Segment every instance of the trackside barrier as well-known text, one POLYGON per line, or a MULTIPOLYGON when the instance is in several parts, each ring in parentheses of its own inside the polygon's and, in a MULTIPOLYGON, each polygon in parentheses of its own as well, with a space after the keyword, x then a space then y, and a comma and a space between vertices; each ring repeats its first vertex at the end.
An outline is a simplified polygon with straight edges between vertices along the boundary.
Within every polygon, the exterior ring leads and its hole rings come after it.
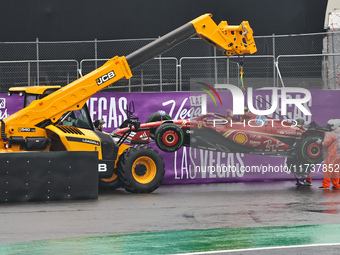
POLYGON ((24 152, 0 153, 0 203, 13 202, 43 201, 64 200, 93 199, 98 199, 98 157, 97 152, 24 152))

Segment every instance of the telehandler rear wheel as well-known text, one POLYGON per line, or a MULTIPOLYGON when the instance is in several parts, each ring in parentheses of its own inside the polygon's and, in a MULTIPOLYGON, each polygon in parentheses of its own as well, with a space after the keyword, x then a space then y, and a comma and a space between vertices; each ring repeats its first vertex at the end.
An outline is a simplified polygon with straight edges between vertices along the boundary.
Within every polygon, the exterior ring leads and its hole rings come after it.
POLYGON ((134 193, 150 193, 157 189, 161 184, 164 178, 165 171, 164 167, 164 163, 162 158, 160 154, 154 149, 148 146, 144 145, 138 145, 128 148, 120 157, 117 165, 118 167, 120 180, 122 184, 126 191, 134 193))
POLYGON ((103 178, 99 179, 99 189, 104 190, 115 190, 122 186, 121 182, 119 180, 118 176, 115 174, 114 174, 109 178, 103 178))

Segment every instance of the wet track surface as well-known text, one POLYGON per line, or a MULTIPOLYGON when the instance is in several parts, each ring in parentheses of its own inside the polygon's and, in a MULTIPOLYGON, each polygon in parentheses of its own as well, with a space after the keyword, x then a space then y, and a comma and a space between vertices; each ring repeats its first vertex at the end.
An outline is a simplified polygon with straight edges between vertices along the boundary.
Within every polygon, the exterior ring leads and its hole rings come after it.
MULTIPOLYGON (((340 243, 340 191, 318 189, 322 181, 316 180, 312 187, 296 187, 292 181, 237 183, 201 184, 162 186, 152 194, 130 194, 122 190, 100 193, 98 200, 78 201, 1 204, 0 233, 0 251, 10 250, 22 242, 47 240, 63 238, 66 243, 72 238, 78 242, 84 241, 88 244, 94 241, 93 237, 97 237, 96 243, 110 236, 123 243, 139 243, 138 240, 151 240, 157 248, 163 246, 164 254, 187 252, 200 252, 200 244, 204 250, 217 250, 227 250, 294 245, 340 243), (193 236, 195 241, 185 241, 188 236, 193 236), (234 236, 234 240, 230 240, 229 236, 234 236), (175 249, 169 249, 170 243, 175 249), (181 245, 179 240, 184 240, 181 245), (220 244, 215 247, 216 242, 220 244)), ((321 247, 296 247, 292 252, 286 249, 262 250, 232 251, 236 254, 308 254, 320 253, 333 255, 332 250, 340 250, 337 246, 321 247)), ((53 241, 34 242, 30 246, 44 247, 49 242, 53 248, 53 241)), ((135 250, 137 254, 142 254, 143 246, 127 248, 122 253, 135 250)), ((144 251, 151 249, 152 245, 148 244, 144 251)), ((78 254, 74 253, 60 252, 60 254, 78 254)), ((114 253, 114 246, 109 248, 114 253)))

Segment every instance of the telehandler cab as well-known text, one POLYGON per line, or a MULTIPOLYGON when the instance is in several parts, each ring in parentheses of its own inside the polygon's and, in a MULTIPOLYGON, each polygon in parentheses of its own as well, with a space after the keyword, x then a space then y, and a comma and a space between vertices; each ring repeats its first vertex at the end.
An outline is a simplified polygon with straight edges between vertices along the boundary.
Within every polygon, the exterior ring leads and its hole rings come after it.
MULTIPOLYGON (((13 88, 9 89, 10 94, 17 93, 24 97, 24 108, 0 121, 1 130, 0 145, 0 153, 24 152, 37 151, 45 152, 64 151, 97 151, 99 159, 98 170, 101 186, 114 189, 122 185, 128 192, 139 193, 145 193, 152 192, 160 186, 165 172, 162 157, 151 147, 144 145, 129 146, 121 141, 117 144, 111 136, 95 130, 87 108, 86 102, 93 94, 123 78, 128 79, 132 77, 131 70, 145 62, 170 49, 182 42, 196 35, 209 43, 228 56, 233 55, 242 55, 248 53, 255 53, 257 49, 253 37, 253 32, 247 21, 243 21, 239 26, 229 26, 227 22, 223 20, 218 26, 211 18, 212 14, 205 14, 178 28, 125 57, 115 56, 99 68, 71 83, 63 87, 57 86, 40 86, 13 88)), ((124 122, 125 126, 136 129, 140 123, 135 118, 129 118, 124 122)), ((128 109, 128 116, 132 115, 134 106, 130 105, 128 109)))

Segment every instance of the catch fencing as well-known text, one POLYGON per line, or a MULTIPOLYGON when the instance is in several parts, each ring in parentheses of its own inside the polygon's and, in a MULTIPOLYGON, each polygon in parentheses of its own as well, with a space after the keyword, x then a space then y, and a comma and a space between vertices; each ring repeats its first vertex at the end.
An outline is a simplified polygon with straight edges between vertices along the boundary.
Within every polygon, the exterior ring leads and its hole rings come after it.
MULTIPOLYGON (((246 87, 272 87, 289 86, 322 89, 340 89, 340 30, 335 32, 293 35, 277 35, 254 37, 258 50, 254 55, 227 57, 202 40, 197 38, 191 39, 132 70, 134 76, 128 80, 123 79, 109 86, 103 91, 114 92, 151 92, 174 91, 190 91, 195 90, 197 84, 204 83, 211 85, 227 83, 227 84, 240 85, 242 80, 246 87), (241 69, 244 73, 241 78, 241 69)), ((60 85, 64 86, 104 64, 107 60, 115 56, 125 56, 151 42, 156 39, 109 40, 101 41, 97 40, 76 42, 40 42, 37 38, 36 42, 8 42, 0 43, 0 93, 6 93, 10 87, 17 86, 48 85, 60 85)))

